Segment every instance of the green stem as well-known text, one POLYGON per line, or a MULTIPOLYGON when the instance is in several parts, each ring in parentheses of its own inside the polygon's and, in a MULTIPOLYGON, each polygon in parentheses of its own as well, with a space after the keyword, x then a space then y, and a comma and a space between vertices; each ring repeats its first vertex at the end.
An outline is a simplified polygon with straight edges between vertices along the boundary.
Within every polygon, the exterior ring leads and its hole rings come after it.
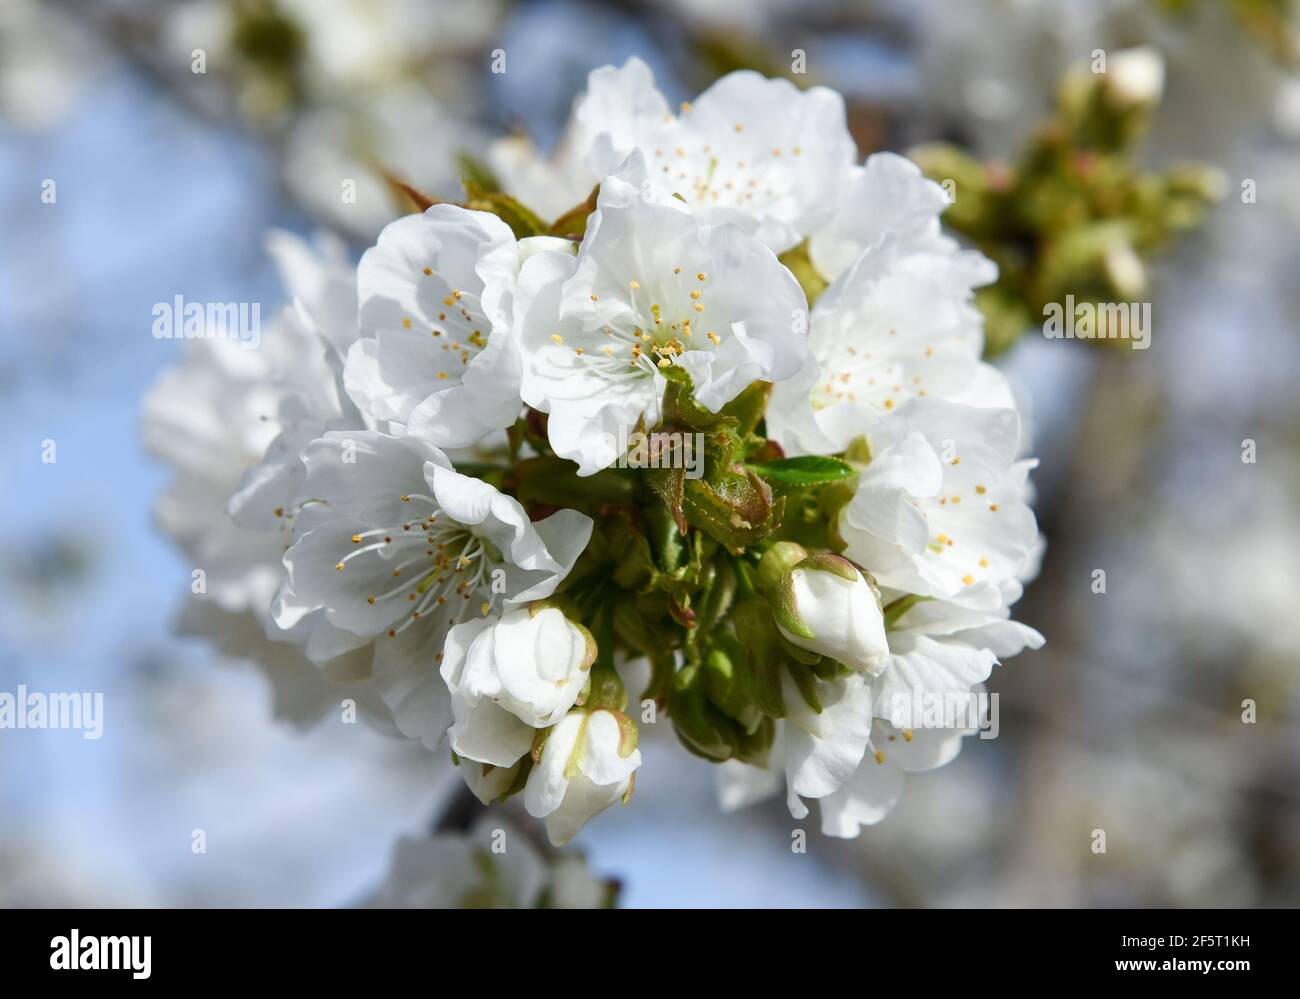
POLYGON ((745 561, 737 559, 732 561, 739 591, 742 597, 752 597, 757 595, 757 590, 753 581, 751 568, 745 561))

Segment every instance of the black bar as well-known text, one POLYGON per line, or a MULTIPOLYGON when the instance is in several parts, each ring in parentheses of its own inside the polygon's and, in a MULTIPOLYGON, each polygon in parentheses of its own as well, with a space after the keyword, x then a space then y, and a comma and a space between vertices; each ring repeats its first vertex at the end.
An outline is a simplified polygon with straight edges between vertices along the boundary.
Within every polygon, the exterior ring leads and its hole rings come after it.
MULTIPOLYGON (((549 988, 546 977, 577 970, 642 968, 638 975, 704 974, 726 984, 763 980, 778 969, 804 978, 807 988, 827 974, 869 990, 883 985, 993 988, 1016 982, 1170 982, 1182 989, 1197 982, 1222 990, 1265 975, 1271 981, 1288 980, 1296 962, 1291 942, 1294 914, 1281 911, 757 911, 540 913, 253 910, 30 910, 4 912, 0 929, 0 965, 8 982, 67 980, 94 986, 101 981, 216 984, 274 983, 374 986, 392 977, 424 979, 432 990, 463 978, 499 988, 517 972, 520 988, 549 988), (130 965, 120 941, 86 943, 87 937, 149 937, 149 978, 136 980, 133 970, 54 969, 70 946, 73 929, 84 952, 130 965)), ((143 938, 133 954, 143 957, 143 938)))

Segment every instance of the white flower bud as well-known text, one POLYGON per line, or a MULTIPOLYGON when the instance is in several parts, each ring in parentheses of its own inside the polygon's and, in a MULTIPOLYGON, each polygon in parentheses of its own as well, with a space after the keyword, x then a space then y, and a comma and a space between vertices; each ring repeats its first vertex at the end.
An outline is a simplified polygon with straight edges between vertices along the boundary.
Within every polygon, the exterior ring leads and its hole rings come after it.
POLYGON ((641 765, 635 725, 622 712, 598 709, 571 712, 550 731, 540 756, 529 777, 524 792, 525 807, 532 816, 545 819, 549 838, 556 847, 566 844, 586 822, 617 801, 626 801, 632 792, 634 771, 641 765))
POLYGON ((784 637, 799 648, 833 659, 855 670, 873 675, 881 673, 889 662, 889 650, 882 613, 874 588, 851 562, 837 555, 820 553, 803 560, 787 573, 772 601, 778 628, 784 637))
POLYGON ((1164 84, 1165 66, 1163 58, 1157 50, 1148 46, 1140 46, 1116 53, 1112 56, 1107 74, 1114 92, 1125 104, 1134 106, 1155 103, 1161 98, 1164 84))
POLYGON ((548 727, 563 717, 576 702, 587 682, 589 669, 595 657, 595 644, 587 630, 569 621, 559 609, 549 608, 512 610, 499 619, 491 617, 458 625, 451 630, 445 643, 441 674, 451 693, 453 723, 450 736, 453 749, 459 756, 500 767, 509 767, 530 748, 536 729, 548 727))

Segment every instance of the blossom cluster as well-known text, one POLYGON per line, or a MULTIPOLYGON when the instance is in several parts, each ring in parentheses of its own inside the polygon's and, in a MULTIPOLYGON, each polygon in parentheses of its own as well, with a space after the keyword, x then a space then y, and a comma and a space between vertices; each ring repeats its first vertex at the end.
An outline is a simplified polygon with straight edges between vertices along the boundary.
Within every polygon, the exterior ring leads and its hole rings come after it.
POLYGON ((902 774, 948 763, 974 728, 969 718, 921 717, 920 701, 969 697, 999 660, 1043 641, 1009 616, 1038 553, 1024 426, 1008 380, 983 360, 982 318, 972 299, 997 269, 941 231, 947 194, 902 156, 879 152, 859 164, 839 94, 737 71, 691 102, 673 110, 640 60, 593 71, 556 153, 544 159, 522 139, 499 142, 462 205, 439 203, 390 223, 353 270, 336 247, 315 248, 281 233, 271 245, 295 301, 256 352, 210 341, 164 378, 147 402, 146 437, 181 473, 160 503, 160 519, 208 576, 197 627, 229 635, 250 618, 265 629, 241 650, 270 664, 284 686, 310 662, 331 685, 351 685, 382 724, 455 760, 467 785, 485 804, 517 794, 560 845, 603 809, 630 798, 640 766, 639 729, 666 716, 688 750, 719 765, 721 802, 731 808, 784 788, 795 818, 818 800, 824 833, 847 837, 884 817, 900 794, 902 774), (645 689, 626 689, 639 663, 650 664, 645 689))
POLYGON ((583 856, 570 853, 545 854, 523 832, 496 816, 483 816, 466 832, 440 832, 426 838, 402 837, 394 846, 387 876, 366 904, 374 908, 442 909, 533 908, 574 909, 612 908, 618 899, 619 882, 600 878, 590 870, 583 856))

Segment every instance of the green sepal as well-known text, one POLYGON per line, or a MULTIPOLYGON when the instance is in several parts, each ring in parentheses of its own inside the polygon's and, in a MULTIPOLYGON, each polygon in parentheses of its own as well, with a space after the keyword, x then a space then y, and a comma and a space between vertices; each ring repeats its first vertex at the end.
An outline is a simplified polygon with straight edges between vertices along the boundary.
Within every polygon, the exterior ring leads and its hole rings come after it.
POLYGON ((696 614, 696 626, 702 634, 710 634, 720 623, 731 608, 734 602, 738 585, 736 575, 732 568, 731 560, 723 556, 719 556, 705 564, 701 577, 702 597, 697 601, 696 614))
POLYGON ((907 594, 893 601, 883 609, 884 622, 887 629, 892 629, 903 616, 916 605, 931 598, 914 594, 907 594))
POLYGON ((752 670, 747 652, 736 637, 727 631, 714 636, 711 647, 704 661, 705 690, 709 701, 740 725, 746 733, 752 731, 762 718, 762 713, 753 702, 750 691, 752 670))
POLYGON ((698 666, 688 665, 675 675, 669 702, 670 717, 680 741, 691 753, 716 762, 721 762, 732 758, 740 745, 743 733, 737 724, 708 702, 703 691, 703 677, 698 666))
POLYGON ((753 730, 743 735, 737 749, 736 758, 752 765, 765 767, 775 734, 775 721, 770 717, 763 716, 753 730))
POLYGON ((830 682, 845 676, 853 672, 851 668, 833 659, 824 656, 818 658, 816 662, 808 664, 808 667, 819 680, 830 682))
POLYGON ((786 668, 788 673, 806 704, 814 711, 820 714, 823 709, 818 687, 818 678, 811 668, 798 663, 787 661, 786 668))
POLYGON ((756 571, 755 582, 761 592, 771 592, 779 587, 783 578, 795 566, 808 557, 808 551, 797 542, 782 540, 771 545, 763 554, 756 571))
POLYGON ((779 627, 786 632, 808 640, 814 640, 816 635, 803 620, 799 612, 793 589, 793 569, 779 578, 777 585, 768 591, 768 596, 774 617, 779 627))
POLYGON ((670 696, 676 668, 676 655, 672 649, 661 646, 660 650, 647 654, 651 667, 651 676, 640 696, 641 701, 652 700, 660 710, 666 705, 670 696))
POLYGON ((534 764, 534 760, 531 755, 525 754, 517 764, 518 768, 511 783, 497 800, 502 801, 523 791, 534 764))
POLYGON ((699 431, 712 429, 724 423, 733 427, 737 421, 720 413, 711 412, 694 399, 692 381, 686 370, 675 365, 659 369, 666 381, 663 403, 663 422, 668 425, 679 426, 699 431))
POLYGON ((722 408, 721 415, 736 420, 735 431, 741 437, 745 437, 754 432, 763 417, 773 389, 772 382, 755 381, 722 408))
POLYGON ((738 602, 731 613, 731 621, 739 642, 746 651, 749 670, 748 697, 763 714, 772 717, 784 717, 785 711, 780 672, 786 658, 781 638, 776 629, 766 601, 758 597, 752 597, 738 602))
POLYGON ((806 240, 793 248, 780 255, 778 259, 791 271, 805 293, 809 306, 813 305, 829 284, 819 273, 811 260, 808 241, 806 240))
POLYGON ((736 555, 770 535, 778 525, 784 509, 784 502, 774 503, 770 488, 749 470, 742 474, 729 470, 713 485, 701 479, 690 479, 685 482, 683 509, 688 523, 702 530, 736 555))
POLYGON ((823 571, 828 572, 850 582, 864 581, 864 577, 855 565, 849 560, 840 555, 829 552, 818 552, 810 555, 793 568, 808 571, 823 571))

